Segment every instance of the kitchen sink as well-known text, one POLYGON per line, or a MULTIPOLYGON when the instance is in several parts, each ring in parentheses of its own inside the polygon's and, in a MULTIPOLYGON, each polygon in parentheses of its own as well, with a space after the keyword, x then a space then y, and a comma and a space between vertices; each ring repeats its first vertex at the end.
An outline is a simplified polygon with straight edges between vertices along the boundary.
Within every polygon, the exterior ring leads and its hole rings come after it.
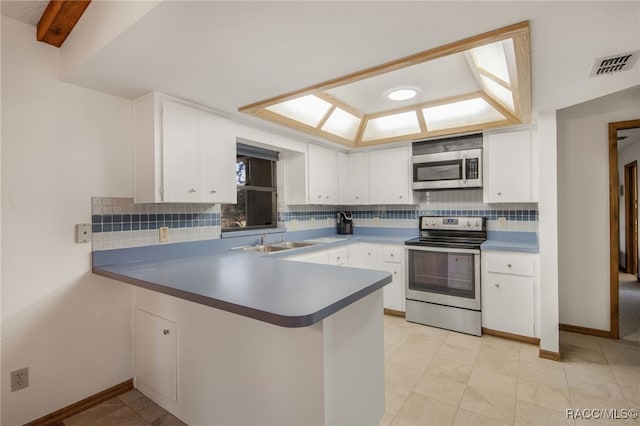
POLYGON ((247 251, 251 251, 267 253, 275 252, 297 248, 305 247, 317 244, 316 243, 308 242, 303 242, 287 241, 283 242, 268 244, 262 244, 253 246, 237 247, 236 249, 247 251))
POLYGON ((257 246, 252 246, 240 247, 239 249, 247 251, 251 251, 262 252, 267 253, 280 251, 289 249, 289 247, 278 246, 270 245, 255 245, 257 246))
POLYGON ((309 242, 301 242, 291 241, 287 241, 285 242, 275 243, 270 246, 275 247, 281 247, 289 249, 292 248, 299 248, 314 245, 317 243, 309 242))

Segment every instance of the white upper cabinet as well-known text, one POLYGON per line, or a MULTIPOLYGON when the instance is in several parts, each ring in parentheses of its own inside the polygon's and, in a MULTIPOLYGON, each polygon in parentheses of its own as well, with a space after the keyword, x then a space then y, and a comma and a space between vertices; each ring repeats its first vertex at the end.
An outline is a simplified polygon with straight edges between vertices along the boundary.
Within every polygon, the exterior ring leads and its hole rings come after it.
POLYGON ((484 150, 484 162, 483 169, 485 181, 484 186, 484 202, 492 203, 537 202, 537 195, 534 186, 535 180, 533 176, 537 166, 535 161, 534 144, 532 132, 528 129, 505 132, 485 134, 483 146, 484 150))
POLYGON ((370 204, 411 204, 413 201, 411 185, 411 151, 410 147, 405 146, 403 147, 380 150, 370 152, 369 163, 370 204))
MULTIPOLYGON (((338 204, 338 152, 311 144, 308 147, 308 190, 309 204, 338 204)), ((294 180, 297 177, 293 176, 294 180)))
POLYGON ((390 204, 413 204, 413 192, 411 186, 411 148, 407 146, 368 152, 342 153, 310 144, 306 156, 302 153, 286 153, 286 203, 291 205, 304 204, 347 205, 390 204))
POLYGON ((347 165, 346 182, 342 181, 339 182, 340 186, 346 188, 346 197, 341 202, 345 204, 350 204, 354 205, 363 204, 368 204, 370 200, 369 169, 369 153, 363 152, 347 154, 347 165))
POLYGON ((206 202, 211 203, 236 203, 235 166, 235 154, 236 148, 231 121, 178 101, 153 94, 141 99, 134 104, 135 203, 175 202, 186 203, 206 202))
POLYGON ((214 203, 236 203, 237 194, 236 175, 236 146, 232 123, 226 119, 212 114, 202 113, 202 134, 203 138, 202 155, 205 162, 204 173, 204 201, 214 203))
POLYGON ((339 170, 346 171, 344 167, 338 168, 338 152, 325 148, 310 144, 306 154, 289 152, 286 156, 286 178, 286 203, 292 205, 335 205, 339 203, 338 190, 338 182, 339 170))

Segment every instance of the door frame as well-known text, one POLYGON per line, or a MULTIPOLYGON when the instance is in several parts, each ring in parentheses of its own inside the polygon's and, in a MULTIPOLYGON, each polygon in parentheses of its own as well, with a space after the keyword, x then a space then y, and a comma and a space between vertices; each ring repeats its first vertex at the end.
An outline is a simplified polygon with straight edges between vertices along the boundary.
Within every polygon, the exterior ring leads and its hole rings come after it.
POLYGON ((640 127, 640 119, 608 123, 609 170, 609 195, 610 217, 610 324, 609 337, 615 339, 619 339, 619 227, 619 183, 617 141, 617 134, 618 130, 640 127))
POLYGON ((625 251, 626 255, 625 264, 625 273, 638 275, 638 226, 637 221, 638 217, 637 194, 637 161, 633 161, 624 165, 624 171, 625 223, 625 251))

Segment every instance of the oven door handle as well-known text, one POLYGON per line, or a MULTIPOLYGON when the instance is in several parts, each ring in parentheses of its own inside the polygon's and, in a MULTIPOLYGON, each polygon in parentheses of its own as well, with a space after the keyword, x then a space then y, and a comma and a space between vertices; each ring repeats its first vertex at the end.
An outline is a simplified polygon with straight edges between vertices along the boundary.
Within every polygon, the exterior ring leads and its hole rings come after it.
POLYGON ((480 249, 468 249, 448 247, 421 246, 412 245, 408 245, 404 247, 408 251, 414 250, 415 251, 420 251, 443 252, 456 253, 475 254, 480 254, 480 249))

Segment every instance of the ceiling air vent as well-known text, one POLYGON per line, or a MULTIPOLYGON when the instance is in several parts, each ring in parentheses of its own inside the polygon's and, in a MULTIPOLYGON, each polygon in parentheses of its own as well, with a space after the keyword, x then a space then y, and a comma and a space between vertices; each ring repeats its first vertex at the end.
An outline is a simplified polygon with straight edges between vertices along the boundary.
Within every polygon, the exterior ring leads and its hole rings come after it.
POLYGON ((606 57, 596 59, 593 67, 589 76, 592 77, 601 75, 605 75, 620 71, 627 70, 633 67, 634 63, 637 61, 640 51, 638 50, 606 57))

